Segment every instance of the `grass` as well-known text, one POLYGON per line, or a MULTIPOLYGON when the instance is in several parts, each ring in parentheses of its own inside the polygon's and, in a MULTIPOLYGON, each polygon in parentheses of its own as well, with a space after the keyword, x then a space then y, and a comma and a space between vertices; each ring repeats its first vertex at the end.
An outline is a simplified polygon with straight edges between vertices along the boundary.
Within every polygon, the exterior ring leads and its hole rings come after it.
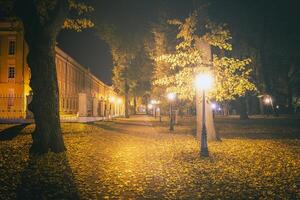
POLYGON ((31 142, 31 132, 35 126, 17 127, 18 134, 14 133, 11 125, 0 125, 0 199, 114 199, 118 198, 131 199, 155 198, 162 199, 300 199, 300 125, 297 119, 282 118, 262 119, 258 118, 244 121, 232 118, 217 118, 216 123, 216 128, 222 136, 222 142, 209 142, 210 158, 203 159, 198 156, 198 144, 193 135, 195 128, 192 117, 182 119, 172 135, 168 130, 168 123, 165 118, 163 123, 148 117, 144 122, 141 117, 127 120, 123 119, 110 122, 101 122, 85 124, 66 123, 62 124, 64 138, 68 151, 60 154, 49 153, 39 157, 29 156, 28 152, 31 142), (13 137, 2 137, 9 132, 13 132, 13 137))

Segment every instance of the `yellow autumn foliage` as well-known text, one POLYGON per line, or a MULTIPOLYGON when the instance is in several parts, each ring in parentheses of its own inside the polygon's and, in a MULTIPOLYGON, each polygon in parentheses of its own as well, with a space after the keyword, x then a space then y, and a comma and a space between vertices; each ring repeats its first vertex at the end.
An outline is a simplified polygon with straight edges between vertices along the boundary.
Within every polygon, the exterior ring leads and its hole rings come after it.
POLYGON ((162 86, 167 87, 167 91, 171 91, 178 94, 179 98, 192 100, 195 94, 194 78, 198 74, 209 69, 214 76, 214 86, 208 96, 218 101, 231 100, 245 95, 247 91, 256 91, 255 85, 250 81, 251 73, 251 69, 249 66, 252 60, 248 59, 239 60, 235 58, 225 57, 218 57, 217 55, 213 55, 212 61, 208 61, 203 49, 196 44, 198 40, 204 41, 210 45, 226 50, 232 50, 232 45, 228 42, 231 38, 231 36, 224 24, 219 25, 212 22, 208 21, 205 27, 206 29, 206 33, 202 35, 196 35, 197 18, 197 14, 194 13, 183 21, 177 20, 169 20, 170 24, 178 26, 178 32, 177 36, 178 42, 174 52, 157 55, 155 59, 156 64, 156 68, 162 67, 161 63, 165 63, 169 65, 170 71, 154 80, 153 84, 156 86, 162 86))
MULTIPOLYGON (((135 118, 118 120, 111 122, 101 122, 86 124, 66 123, 62 124, 63 135, 68 151, 61 154, 49 153, 39 157, 34 156, 30 157, 28 153, 31 142, 31 133, 34 129, 33 124, 27 127, 16 137, 11 140, 0 140, 0 199, 16 199, 17 195, 23 199, 171 199, 299 199, 300 151, 300 140, 286 137, 292 132, 299 133, 299 124, 295 128, 296 121, 292 123, 286 119, 276 119, 252 120, 246 124, 239 120, 221 119, 216 119, 216 128, 220 130, 223 142, 209 142, 210 158, 204 159, 199 158, 199 145, 197 140, 190 134, 194 128, 191 124, 195 124, 193 119, 182 120, 181 125, 176 126, 174 134, 169 134, 167 119, 160 123, 156 121, 140 121, 135 118), (272 139, 278 132, 282 132, 282 139, 272 139), (266 135, 270 135, 270 139, 258 139, 266 135), (250 139, 255 132, 257 139, 250 139), (290 123, 289 129, 283 124, 290 123)), ((10 126, 0 125, 0 132, 10 126)))

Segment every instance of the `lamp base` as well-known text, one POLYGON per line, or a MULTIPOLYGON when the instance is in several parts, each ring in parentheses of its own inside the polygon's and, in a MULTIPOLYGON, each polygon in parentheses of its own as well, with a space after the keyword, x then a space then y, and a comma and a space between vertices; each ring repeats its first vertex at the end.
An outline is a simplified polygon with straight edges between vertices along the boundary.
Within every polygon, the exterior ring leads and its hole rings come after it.
POLYGON ((203 149, 201 149, 200 156, 203 157, 209 157, 209 152, 207 148, 203 149))

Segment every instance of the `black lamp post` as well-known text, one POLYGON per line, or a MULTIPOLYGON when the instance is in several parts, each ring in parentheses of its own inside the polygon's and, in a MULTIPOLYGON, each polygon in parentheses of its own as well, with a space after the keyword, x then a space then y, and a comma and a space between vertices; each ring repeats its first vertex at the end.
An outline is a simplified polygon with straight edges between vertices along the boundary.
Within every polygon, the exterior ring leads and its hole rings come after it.
MULTIPOLYGON (((209 90, 212 86, 212 82, 213 82, 212 78, 210 74, 206 74, 202 73, 204 74, 199 74, 196 78, 196 88, 202 90, 202 128, 201 135, 200 152, 200 156, 203 157, 208 157, 209 155, 207 139, 207 131, 206 127, 205 110, 206 97, 205 94, 206 90, 209 90)), ((197 90, 196 95, 199 95, 199 93, 197 90)))
POLYGON ((169 102, 169 106, 170 116, 169 114, 170 118, 170 126, 169 130, 172 131, 174 130, 174 124, 173 109, 173 101, 175 100, 176 96, 176 94, 174 93, 168 93, 167 96, 169 102))

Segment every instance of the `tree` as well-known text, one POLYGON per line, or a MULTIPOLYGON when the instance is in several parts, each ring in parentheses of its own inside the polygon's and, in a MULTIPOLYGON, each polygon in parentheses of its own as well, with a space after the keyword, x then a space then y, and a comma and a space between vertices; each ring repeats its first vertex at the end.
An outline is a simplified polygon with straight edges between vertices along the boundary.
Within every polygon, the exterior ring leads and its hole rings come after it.
POLYGON ((101 21, 97 27, 100 38, 101 38, 109 45, 112 57, 114 67, 113 68, 113 75, 112 79, 114 87, 116 87, 125 97, 125 117, 129 119, 130 101, 130 97, 129 95, 130 89, 134 83, 131 80, 129 75, 130 71, 129 72, 131 63, 135 56, 130 44, 123 38, 122 33, 114 24, 108 24, 102 21, 101 21))
POLYGON ((83 28, 93 27, 93 23, 83 15, 93 10, 90 6, 75 0, 15 0, 13 1, 2 1, 1 4, 5 5, 7 16, 14 20, 21 21, 24 31, 25 40, 29 48, 29 52, 27 57, 27 61, 31 72, 30 86, 33 93, 33 99, 29 106, 34 116, 36 126, 32 136, 33 142, 29 152, 41 154, 46 153, 50 150, 53 152, 60 152, 65 151, 65 147, 61 131, 59 112, 59 95, 55 59, 55 53, 56 37, 62 28, 73 29, 79 31, 83 28), (76 14, 71 18, 70 12, 76 14))
MULTIPOLYGON (((194 80, 196 74, 210 69, 214 75, 215 79, 215 85, 213 90, 208 95, 210 99, 214 99, 220 102, 222 101, 231 100, 245 95, 247 91, 255 91, 256 89, 255 85, 249 81, 251 70, 246 66, 250 63, 250 59, 245 59, 241 60, 228 57, 220 57, 214 54, 212 60, 206 55, 210 53, 210 45, 222 49, 230 51, 232 48, 229 42, 228 42, 231 38, 229 31, 226 28, 224 24, 216 24, 208 20, 203 20, 201 24, 198 24, 198 15, 196 11, 183 21, 177 20, 170 20, 169 23, 178 27, 177 39, 181 41, 176 45, 176 49, 174 52, 161 55, 156 58, 156 61, 170 64, 170 68, 174 73, 164 75, 164 77, 155 80, 154 84, 159 85, 166 86, 168 91, 176 92, 180 99, 184 99, 193 100, 195 95, 194 80), (197 28, 200 29, 197 34, 197 28)), ((208 138, 216 139, 216 137, 210 137, 208 132, 208 138)))

